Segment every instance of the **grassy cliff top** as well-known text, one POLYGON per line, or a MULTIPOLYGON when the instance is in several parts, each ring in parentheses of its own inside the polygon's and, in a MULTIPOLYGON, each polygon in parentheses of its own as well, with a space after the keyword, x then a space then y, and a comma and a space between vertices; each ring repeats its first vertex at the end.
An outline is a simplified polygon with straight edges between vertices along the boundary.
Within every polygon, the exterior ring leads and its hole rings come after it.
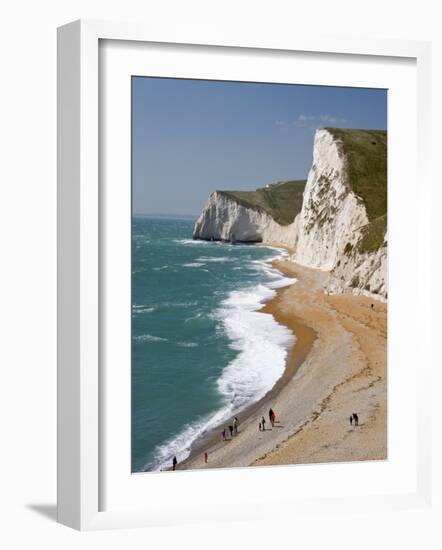
POLYGON ((245 207, 266 212, 280 225, 288 225, 293 222, 296 215, 300 212, 302 205, 303 192, 306 184, 306 180, 291 180, 287 181, 278 182, 267 187, 259 188, 255 191, 217 191, 221 194, 234 200, 245 207))
POLYGON ((348 182, 355 194, 363 200, 370 221, 386 214, 387 210, 387 132, 380 130, 370 130, 325 128, 340 140, 347 163, 348 182))
POLYGON ((382 246, 387 226, 387 131, 381 130, 371 130, 327 128, 341 143, 342 151, 346 159, 348 182, 354 193, 363 201, 369 222, 362 232, 364 236, 359 245, 360 252, 372 252, 382 246))

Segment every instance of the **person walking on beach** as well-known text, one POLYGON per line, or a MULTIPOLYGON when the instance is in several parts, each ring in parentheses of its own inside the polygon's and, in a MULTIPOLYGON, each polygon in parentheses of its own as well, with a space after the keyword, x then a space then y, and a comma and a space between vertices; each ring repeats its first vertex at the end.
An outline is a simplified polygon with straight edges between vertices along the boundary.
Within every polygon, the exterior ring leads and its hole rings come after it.
POLYGON ((229 425, 230 438, 234 437, 233 436, 233 432, 234 430, 232 425, 229 425))
POLYGON ((355 426, 359 426, 358 425, 359 420, 358 415, 357 413, 353 413, 353 417, 355 425, 355 426))
POLYGON ((350 415, 349 419, 351 427, 353 424, 353 415, 354 414, 350 415))
POLYGON ((204 459, 206 465, 208 462, 208 453, 206 452, 204 452, 204 459))
POLYGON ((272 427, 274 427, 274 423, 275 423, 276 416, 273 410, 271 408, 269 411, 269 419, 271 423, 272 427))
POLYGON ((233 422, 233 426, 235 434, 238 434, 238 418, 236 417, 234 417, 233 422))
POLYGON ((173 458, 172 464, 172 468, 174 472, 175 471, 177 464, 177 462, 178 464, 177 459, 175 455, 173 458))
POLYGON ((262 416, 261 421, 262 427, 262 431, 265 431, 265 420, 264 416, 262 416))

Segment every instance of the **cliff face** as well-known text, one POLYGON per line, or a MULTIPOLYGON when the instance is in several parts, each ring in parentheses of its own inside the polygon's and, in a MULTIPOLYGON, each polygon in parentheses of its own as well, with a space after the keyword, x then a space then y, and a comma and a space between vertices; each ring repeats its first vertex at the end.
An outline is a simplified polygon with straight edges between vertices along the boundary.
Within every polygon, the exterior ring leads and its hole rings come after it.
POLYGON ((383 301, 387 299, 388 295, 387 264, 387 236, 386 236, 382 247, 371 253, 364 253, 354 252, 344 256, 331 271, 329 280, 325 290, 331 293, 341 293, 349 291, 355 294, 361 294, 377 298, 383 301))
POLYGON ((248 241, 286 245, 294 250, 291 259, 299 264, 327 271, 331 274, 324 290, 333 293, 351 292, 355 294, 364 294, 382 299, 387 298, 387 254, 386 215, 378 194, 387 190, 383 182, 377 191, 377 176, 386 180, 386 159, 384 168, 383 158, 386 136, 380 132, 319 129, 315 134, 313 160, 303 194, 301 209, 297 211, 294 221, 287 225, 281 225, 266 211, 241 204, 234 197, 218 192, 212 194, 195 225, 194 238, 234 241, 248 241), (355 165, 363 170, 361 179, 354 169, 355 165))
POLYGON ((294 235, 292 225, 284 226, 280 225, 266 212, 245 206, 225 194, 218 192, 214 192, 210 196, 204 209, 195 224, 193 237, 197 239, 214 240, 219 240, 231 242, 277 242, 292 247, 294 243, 293 239, 294 235))
POLYGON ((299 222, 298 245, 294 257, 295 261, 303 265, 328 270, 334 268, 341 257, 346 243, 353 240, 355 229, 368 223, 367 215, 363 206, 349 188, 345 180, 345 172, 344 159, 333 136, 327 130, 318 130, 315 136, 313 156, 313 164, 308 176, 299 222))
POLYGON ((303 205, 299 217, 297 244, 293 260, 302 265, 329 271, 331 276, 325 290, 335 293, 350 291, 356 294, 374 295, 382 299, 387 297, 387 241, 385 236, 381 247, 364 252, 363 241, 371 227, 365 203, 353 190, 350 184, 348 174, 348 161, 341 142, 333 133, 325 129, 319 129, 315 136, 312 168, 309 173, 304 193, 303 205))

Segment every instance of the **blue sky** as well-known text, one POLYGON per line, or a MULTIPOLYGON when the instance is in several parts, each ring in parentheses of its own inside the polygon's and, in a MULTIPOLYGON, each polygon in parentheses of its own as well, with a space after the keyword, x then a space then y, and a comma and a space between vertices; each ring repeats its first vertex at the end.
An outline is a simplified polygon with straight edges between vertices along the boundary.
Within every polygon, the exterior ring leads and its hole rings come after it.
POLYGON ((387 129, 387 90, 292 85, 207 81, 135 77, 132 79, 133 157, 133 213, 198 214, 210 193, 215 190, 251 190, 279 180, 306 178, 311 164, 314 132, 317 127, 332 126, 351 128, 387 129))

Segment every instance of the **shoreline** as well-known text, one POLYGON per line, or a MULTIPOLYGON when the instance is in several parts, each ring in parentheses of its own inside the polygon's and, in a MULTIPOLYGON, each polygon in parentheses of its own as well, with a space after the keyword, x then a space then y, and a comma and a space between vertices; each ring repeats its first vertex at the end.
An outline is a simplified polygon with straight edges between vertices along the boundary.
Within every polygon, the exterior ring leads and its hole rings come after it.
MULTIPOLYGON (((257 411, 268 402, 273 400, 293 377, 304 362, 313 345, 316 338, 316 332, 296 317, 287 315, 280 311, 278 306, 283 300, 283 294, 293 285, 289 285, 275 290, 275 296, 263 304, 257 312, 271 314, 276 322, 285 326, 294 334, 296 340, 288 351, 285 361, 284 371, 281 376, 262 398, 251 404, 241 411, 232 415, 241 416, 239 424, 241 432, 241 425, 249 422, 257 415, 257 411)), ((192 444, 189 456, 177 465, 177 470, 186 470, 188 464, 192 463, 208 449, 212 450, 222 446, 225 442, 220 441, 220 430, 229 422, 223 422, 208 433, 200 437, 192 444)), ((285 275, 295 278, 290 270, 280 265, 285 259, 272 260, 272 267, 285 275)), ((272 244, 268 246, 260 245, 266 248, 274 248, 287 250, 290 254, 290 249, 285 246, 272 244)))
POLYGON ((196 442, 188 458, 178 465, 178 470, 283 464, 292 464, 362 460, 382 460, 386 458, 386 304, 378 301, 372 310, 370 297, 347 295, 326 295, 322 289, 328 273, 303 267, 283 259, 274 261, 272 265, 283 273, 298 278, 295 284, 277 290, 276 295, 258 311, 271 313, 276 321, 283 324, 295 333, 297 340, 287 356, 285 372, 273 387, 263 398, 240 413, 239 434, 226 442, 221 441, 217 431, 196 442), (273 429, 269 428, 263 433, 257 430, 258 418, 263 414, 266 419, 269 406, 275 410, 278 421, 273 429), (349 425, 348 416, 357 411, 361 418, 357 431, 349 425), (207 450, 210 461, 205 465, 201 455, 207 450))

